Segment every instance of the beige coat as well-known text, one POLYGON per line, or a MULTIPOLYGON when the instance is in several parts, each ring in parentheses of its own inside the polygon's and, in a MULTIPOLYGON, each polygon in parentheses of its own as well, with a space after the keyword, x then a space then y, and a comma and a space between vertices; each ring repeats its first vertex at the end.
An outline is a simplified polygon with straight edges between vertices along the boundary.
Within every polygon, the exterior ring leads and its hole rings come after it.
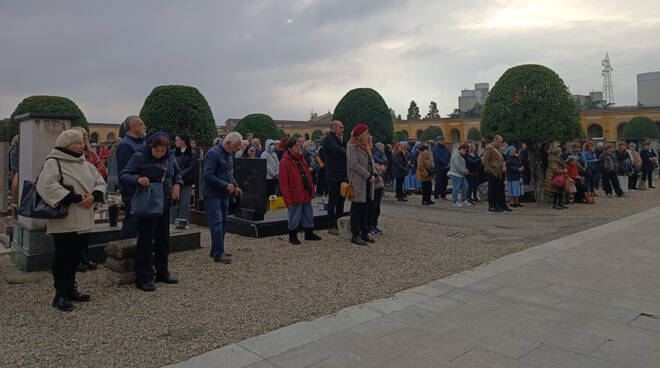
MULTIPOLYGON (((98 171, 93 165, 86 161, 84 155, 80 157, 75 157, 54 149, 46 156, 55 158, 60 162, 64 184, 72 186, 75 194, 89 194, 97 190, 105 194, 107 185, 98 171)), ((93 229, 94 221, 94 213, 93 206, 88 209, 83 208, 73 202, 69 207, 68 216, 62 219, 49 219, 47 223, 47 234, 69 232, 84 233, 89 232, 93 229)), ((37 181, 37 192, 47 204, 54 207, 68 195, 69 191, 59 184, 59 173, 57 163, 54 159, 46 159, 37 181)))
POLYGON ((366 193, 367 185, 367 181, 372 174, 376 174, 375 167, 373 164, 373 159, 361 148, 351 142, 347 146, 346 151, 347 167, 347 171, 349 182, 352 186, 354 191, 354 195, 350 200, 357 203, 364 203, 367 199, 367 194, 372 201, 374 197, 374 185, 370 185, 370 192, 366 193))

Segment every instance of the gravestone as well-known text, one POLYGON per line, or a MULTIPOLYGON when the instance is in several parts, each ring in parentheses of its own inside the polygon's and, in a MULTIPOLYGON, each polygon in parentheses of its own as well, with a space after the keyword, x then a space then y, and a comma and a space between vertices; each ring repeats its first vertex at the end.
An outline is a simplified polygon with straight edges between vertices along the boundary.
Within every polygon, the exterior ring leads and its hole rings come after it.
POLYGON ((241 218, 254 221, 260 221, 264 219, 264 215, 267 207, 266 188, 266 159, 235 158, 233 167, 234 171, 234 177, 243 192, 240 208, 234 216, 241 218))
MULTIPOLYGON (((20 176, 19 189, 19 203, 25 181, 34 181, 38 175, 46 156, 52 149, 57 138, 61 132, 69 128, 71 120, 78 118, 77 116, 47 113, 26 113, 18 116, 14 119, 20 122, 19 171, 20 176)), ((34 261, 54 253, 53 237, 46 234, 46 220, 27 218, 19 215, 14 231, 12 246, 12 260, 21 270, 30 271, 34 269, 34 261)))

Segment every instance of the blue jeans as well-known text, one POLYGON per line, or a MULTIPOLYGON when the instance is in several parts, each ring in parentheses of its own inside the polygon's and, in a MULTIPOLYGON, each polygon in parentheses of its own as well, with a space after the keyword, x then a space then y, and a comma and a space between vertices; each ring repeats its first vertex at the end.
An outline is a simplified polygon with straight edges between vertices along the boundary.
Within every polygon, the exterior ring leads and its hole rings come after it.
POLYGON ((125 217, 122 223, 122 228, 120 232, 120 239, 128 239, 137 237, 137 219, 135 215, 130 215, 131 209, 131 202, 133 195, 132 193, 129 195, 122 195, 122 200, 125 205, 125 217))
POLYGON ((206 198, 204 201, 208 224, 211 235, 212 247, 212 251, 215 257, 220 257, 225 253, 224 246, 224 240, 227 228, 227 219, 229 202, 228 198, 221 199, 219 198, 206 198))
POLYGON ((452 194, 452 198, 453 202, 457 202, 458 196, 459 189, 461 193, 461 200, 462 202, 466 201, 467 197, 467 181, 465 177, 460 177, 449 175, 452 181, 453 185, 452 194))
POLYGON ((292 231, 297 230, 300 223, 302 220, 303 228, 306 229, 314 229, 313 213, 313 209, 310 201, 306 203, 294 204, 292 209, 288 211, 287 215, 288 217, 288 230, 292 231))

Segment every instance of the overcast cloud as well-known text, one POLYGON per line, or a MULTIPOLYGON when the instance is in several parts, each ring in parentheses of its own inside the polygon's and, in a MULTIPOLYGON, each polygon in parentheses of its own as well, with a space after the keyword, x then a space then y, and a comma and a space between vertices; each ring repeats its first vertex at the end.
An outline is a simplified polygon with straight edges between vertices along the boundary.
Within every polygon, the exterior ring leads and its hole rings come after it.
POLYGON ((599 63, 608 51, 614 67, 614 84, 616 105, 636 105, 636 73, 660 70, 660 9, 656 0, 620 1, 429 1, 379 0, 117 1, 22 1, 0 0, 0 118, 7 117, 24 97, 37 94, 64 95, 76 101, 91 122, 120 122, 126 115, 138 113, 147 95, 156 85, 181 84, 196 86, 207 98, 217 123, 255 112, 267 113, 276 119, 307 120, 311 109, 320 113, 330 111, 350 88, 370 87, 380 92, 390 107, 405 117, 410 100, 415 99, 424 115, 430 100, 436 101, 443 117, 454 109, 461 89, 473 87, 476 82, 488 82, 492 86, 507 68, 524 63, 538 63, 550 67, 562 77, 572 93, 581 94, 603 89, 599 63))

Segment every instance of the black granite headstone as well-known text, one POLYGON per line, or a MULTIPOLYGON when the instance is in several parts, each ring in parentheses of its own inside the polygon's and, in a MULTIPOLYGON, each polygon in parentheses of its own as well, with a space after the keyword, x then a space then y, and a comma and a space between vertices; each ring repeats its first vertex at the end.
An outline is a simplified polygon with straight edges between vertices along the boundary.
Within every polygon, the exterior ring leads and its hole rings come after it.
POLYGON ((267 207, 267 198, 265 197, 266 187, 266 159, 234 158, 234 177, 238 183, 243 192, 241 200, 241 206, 235 216, 241 218, 254 221, 260 221, 264 219, 264 215, 267 207))

